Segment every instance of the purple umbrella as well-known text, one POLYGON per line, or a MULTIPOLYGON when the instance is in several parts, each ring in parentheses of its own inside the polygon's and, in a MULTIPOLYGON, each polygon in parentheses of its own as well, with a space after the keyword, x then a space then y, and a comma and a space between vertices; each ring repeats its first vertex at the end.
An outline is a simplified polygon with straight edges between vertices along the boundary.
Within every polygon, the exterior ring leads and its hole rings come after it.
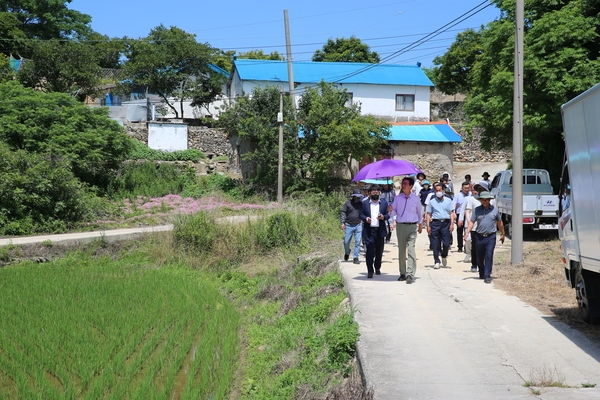
POLYGON ((352 180, 355 181, 361 181, 367 179, 378 179, 400 175, 407 175, 421 173, 421 170, 413 164, 405 160, 391 159, 384 159, 369 164, 363 167, 355 176, 352 180))

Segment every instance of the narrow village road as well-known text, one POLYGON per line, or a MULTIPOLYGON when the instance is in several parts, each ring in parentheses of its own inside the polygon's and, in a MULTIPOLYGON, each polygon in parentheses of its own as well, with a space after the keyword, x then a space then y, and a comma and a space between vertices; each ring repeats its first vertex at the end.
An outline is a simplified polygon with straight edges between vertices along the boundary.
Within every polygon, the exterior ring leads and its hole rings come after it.
MULTIPOLYGON (((470 273, 470 263, 463 262, 464 256, 453 247, 448 258, 448 267, 434 270, 432 252, 428 250, 428 239, 425 230, 417 239, 418 264, 415 283, 411 285, 398 281, 398 257, 395 234, 385 248, 381 275, 368 279, 363 254, 359 265, 341 261, 339 265, 344 277, 361 335, 357 350, 367 387, 373 387, 376 400, 420 399, 600 399, 600 388, 583 388, 582 385, 600 385, 600 348, 581 334, 510 295, 479 279, 478 273, 470 273), (526 382, 538 384, 545 380, 560 382, 566 387, 525 387, 526 382)), ((510 240, 503 245, 497 244, 496 251, 510 251, 510 240)), ((472 172, 474 182, 481 174, 472 172)), ((456 185, 462 182, 458 175, 454 180, 456 185)), ((502 168, 488 171, 492 176, 502 168)))

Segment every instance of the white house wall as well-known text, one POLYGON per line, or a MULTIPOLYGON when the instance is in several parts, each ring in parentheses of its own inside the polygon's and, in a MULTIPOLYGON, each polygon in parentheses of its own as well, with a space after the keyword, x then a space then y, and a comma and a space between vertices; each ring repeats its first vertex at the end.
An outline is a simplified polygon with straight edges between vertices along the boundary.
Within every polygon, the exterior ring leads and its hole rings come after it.
POLYGON ((338 86, 353 94, 353 103, 360 102, 362 114, 368 114, 380 117, 387 117, 393 120, 402 121, 414 119, 417 120, 429 120, 430 114, 430 88, 418 86, 384 85, 358 84, 343 84, 338 86), (396 97, 398 94, 415 96, 414 111, 395 111, 396 97))
MULTIPOLYGON (((379 117, 383 117, 391 120, 398 121, 414 120, 417 121, 429 121, 430 115, 430 88, 418 86, 388 85, 358 84, 338 84, 339 89, 344 89, 353 94, 353 103, 360 102, 362 114, 370 114, 379 117), (412 111, 395 111, 396 94, 411 95, 415 95, 415 109, 412 111)), ((283 86, 283 90, 287 93, 289 86, 287 82, 283 82, 279 83, 270 81, 241 81, 238 75, 234 74, 231 86, 231 97, 232 99, 243 94, 251 94, 254 87, 259 86, 263 87, 268 86, 283 86)), ((300 96, 307 87, 314 87, 316 84, 300 84, 295 90, 296 103, 298 103, 300 96)))

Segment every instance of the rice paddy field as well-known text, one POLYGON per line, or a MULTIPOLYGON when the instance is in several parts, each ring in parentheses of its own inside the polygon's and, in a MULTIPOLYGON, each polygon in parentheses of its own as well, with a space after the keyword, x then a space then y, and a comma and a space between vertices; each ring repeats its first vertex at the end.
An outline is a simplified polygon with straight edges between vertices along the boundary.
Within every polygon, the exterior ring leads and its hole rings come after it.
POLYGON ((46 264, 23 263, 0 269, 0 399, 217 399, 227 397, 233 380, 238 358, 238 334, 240 318, 237 312, 211 283, 203 279, 199 272, 175 266, 154 267, 141 256, 124 256, 115 261, 113 257, 92 258, 84 253, 74 253, 62 259, 46 264))

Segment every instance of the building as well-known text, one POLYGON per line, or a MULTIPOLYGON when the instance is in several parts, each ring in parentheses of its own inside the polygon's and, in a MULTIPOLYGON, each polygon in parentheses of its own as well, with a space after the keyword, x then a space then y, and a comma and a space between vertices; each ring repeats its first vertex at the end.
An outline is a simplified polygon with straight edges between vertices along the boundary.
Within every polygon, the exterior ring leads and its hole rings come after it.
MULTIPOLYGON (((349 102, 361 104, 362 113, 371 115, 391 121, 430 121, 430 90, 433 84, 419 66, 338 62, 306 62, 293 62, 294 87, 296 102, 306 87, 312 87, 322 81, 335 84, 341 89, 345 89, 349 96, 349 102)), ((289 92, 287 61, 267 60, 236 59, 229 80, 227 96, 232 100, 239 96, 251 93, 254 87, 275 86, 282 86, 285 92, 289 92)))
MULTIPOLYGON (((439 122, 431 122, 430 116, 432 83, 419 66, 338 62, 293 62, 295 97, 297 102, 304 89, 323 81, 336 84, 341 89, 345 89, 349 95, 349 102, 361 102, 361 112, 392 122, 392 127, 389 148, 382 149, 374 158, 395 158, 406 159, 420 166, 426 173, 435 174, 442 171, 452 171, 452 164, 454 144, 462 141, 461 137, 455 132, 447 121, 439 122)), ((227 95, 231 101, 244 94, 251 94, 254 87, 281 86, 285 92, 289 92, 287 61, 236 59, 230 76, 227 95)), ((359 167, 372 161, 365 159, 355 166, 359 167)))

